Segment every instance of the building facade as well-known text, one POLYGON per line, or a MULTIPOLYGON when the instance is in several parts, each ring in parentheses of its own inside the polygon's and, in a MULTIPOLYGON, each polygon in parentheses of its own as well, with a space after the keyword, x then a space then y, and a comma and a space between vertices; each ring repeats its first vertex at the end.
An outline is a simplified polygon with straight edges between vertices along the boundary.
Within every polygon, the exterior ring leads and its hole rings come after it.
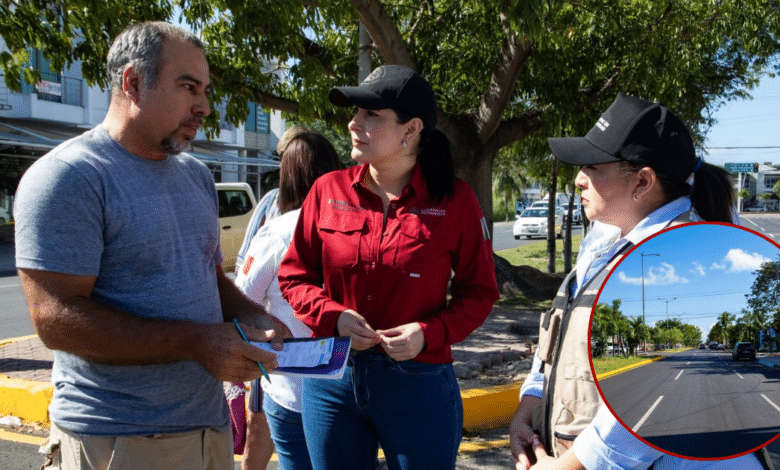
MULTIPOLYGON (((31 86, 23 80, 21 93, 8 90, 4 76, 0 71, 0 212, 11 212, 14 194, 21 176, 34 161, 60 143, 84 132, 102 122, 107 112, 110 100, 110 91, 87 85, 81 74, 81 65, 78 61, 62 72, 52 71, 47 60, 37 51, 31 51, 30 65, 42 76, 40 82, 31 86)), ((203 130, 199 131, 188 152, 208 165, 218 182, 249 182, 258 197, 268 189, 263 186, 263 175, 278 168, 278 159, 275 155, 275 148, 286 126, 279 111, 268 111, 250 102, 250 114, 243 126, 233 126, 222 118, 218 135, 209 140, 203 130)), ((218 104, 211 109, 225 117, 225 106, 218 104)), ((0 51, 7 51, 5 44, 0 38, 0 51)))

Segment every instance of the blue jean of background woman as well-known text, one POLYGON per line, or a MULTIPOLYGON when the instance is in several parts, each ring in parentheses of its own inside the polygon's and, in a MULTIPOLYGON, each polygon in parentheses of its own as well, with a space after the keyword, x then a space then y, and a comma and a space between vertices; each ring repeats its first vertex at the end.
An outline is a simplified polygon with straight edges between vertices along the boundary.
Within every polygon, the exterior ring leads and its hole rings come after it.
POLYGON ((378 445, 383 449, 389 469, 419 470, 453 469, 462 434, 463 414, 459 387, 451 364, 430 364, 413 361, 395 361, 385 354, 372 350, 353 352, 343 378, 339 380, 307 380, 303 385, 304 428, 314 469, 341 468, 373 470, 376 466, 378 445), (441 423, 432 430, 429 424, 433 422, 441 423))

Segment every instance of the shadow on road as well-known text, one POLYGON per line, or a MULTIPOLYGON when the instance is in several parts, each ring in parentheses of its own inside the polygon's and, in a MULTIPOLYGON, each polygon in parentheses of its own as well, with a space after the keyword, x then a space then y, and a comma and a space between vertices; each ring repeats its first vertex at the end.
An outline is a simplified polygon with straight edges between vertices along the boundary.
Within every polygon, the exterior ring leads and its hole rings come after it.
POLYGON ((780 425, 767 427, 714 432, 676 434, 662 436, 642 437, 646 442, 664 451, 687 457, 700 458, 720 458, 738 455, 756 449, 765 445, 780 434, 780 425))

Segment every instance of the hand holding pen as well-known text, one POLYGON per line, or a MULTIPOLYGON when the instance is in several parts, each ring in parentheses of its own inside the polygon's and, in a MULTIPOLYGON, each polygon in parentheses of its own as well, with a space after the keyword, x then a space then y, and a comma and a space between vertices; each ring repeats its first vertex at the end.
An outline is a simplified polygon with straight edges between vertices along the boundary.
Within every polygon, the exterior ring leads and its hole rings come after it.
MULTIPOLYGON (((244 341, 248 343, 250 342, 248 338, 244 332, 242 327, 238 320, 234 318, 233 322, 239 334, 244 341)), ((261 361, 257 361, 257 365, 259 366, 262 373, 265 378, 270 382, 271 380, 269 375, 267 371, 261 361)))

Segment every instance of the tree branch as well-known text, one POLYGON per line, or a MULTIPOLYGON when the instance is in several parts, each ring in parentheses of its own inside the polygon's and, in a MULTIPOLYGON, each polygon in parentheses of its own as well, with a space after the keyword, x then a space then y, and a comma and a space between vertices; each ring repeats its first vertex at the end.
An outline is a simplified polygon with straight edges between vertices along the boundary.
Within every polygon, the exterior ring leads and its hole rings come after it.
POLYGON ((487 88, 480 101, 475 117, 480 142, 486 143, 499 126, 501 117, 504 111, 509 104, 516 88, 516 83, 522 66, 531 53, 533 42, 530 37, 521 38, 512 32, 508 25, 508 21, 504 13, 500 13, 501 18, 507 32, 507 36, 502 46, 495 69, 492 74, 487 88))
POLYGON ((502 122, 500 124, 485 144, 485 154, 493 154, 501 148, 526 137, 543 126, 544 122, 541 109, 537 108, 529 111, 518 116, 502 122))
POLYGON ((352 0, 353 5, 370 35, 385 63, 403 65, 415 70, 419 70, 418 64, 414 60, 397 26, 387 14, 381 2, 377 0, 352 0))

